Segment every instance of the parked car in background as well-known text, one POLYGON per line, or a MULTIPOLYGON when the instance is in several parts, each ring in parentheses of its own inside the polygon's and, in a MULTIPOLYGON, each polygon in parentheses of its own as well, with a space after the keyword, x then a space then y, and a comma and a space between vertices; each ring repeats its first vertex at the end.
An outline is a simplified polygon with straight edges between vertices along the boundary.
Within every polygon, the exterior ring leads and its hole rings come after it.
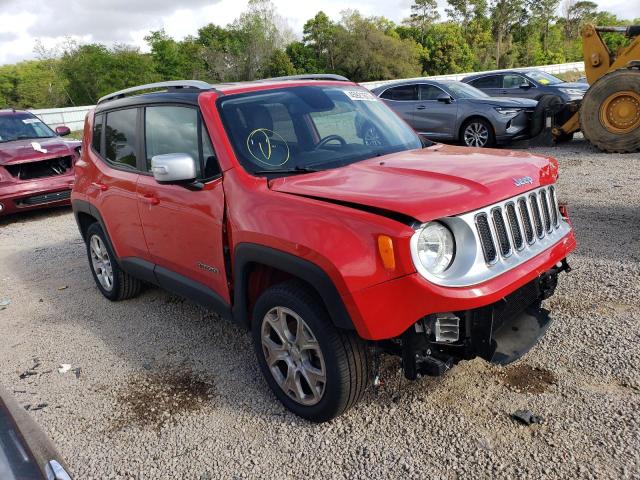
POLYGON ((5 480, 71 480, 62 460, 54 447, 48 438, 26 411, 20 406, 16 402, 2 386, 0 386, 0 479, 5 480))
POLYGON ((461 81, 479 89, 493 97, 513 97, 534 99, 540 101, 546 96, 557 97, 564 104, 568 103, 579 102, 589 88, 589 84, 574 82, 566 82, 550 74, 539 70, 515 70, 513 71, 505 71, 481 73, 466 77, 461 81))
POLYGON ((581 76, 575 81, 578 83, 589 84, 588 80, 586 76, 581 76))
POLYGON ((409 124, 419 134, 434 140, 451 141, 460 141, 468 146, 479 147, 491 147, 499 143, 505 143, 528 136, 530 118, 538 102, 529 99, 509 98, 492 98, 478 89, 457 81, 434 81, 425 79, 407 82, 394 82, 372 89, 372 92, 381 98, 409 124))
POLYGON ((524 355, 541 337, 552 320, 540 303, 553 295, 561 273, 568 270, 567 257, 576 244, 565 206, 556 201, 557 160, 521 152, 473 149, 425 142, 373 93, 339 76, 311 75, 215 85, 194 81, 172 81, 132 88, 105 96, 86 117, 81 160, 77 162, 72 204, 93 277, 101 294, 113 301, 129 299, 140 293, 142 282, 154 284, 201 303, 252 332, 252 340, 260 369, 274 394, 290 411, 315 422, 330 420, 357 403, 377 373, 381 352, 401 357, 405 376, 413 381, 420 375, 442 375, 458 361, 478 357, 504 365, 524 355))
POLYGON ((53 130, 34 115, 26 111, 9 109, 0 111, 0 215, 38 208, 70 204, 70 194, 74 181, 74 164, 79 155, 81 142, 62 140, 62 136, 68 135, 70 131, 68 127, 60 126, 53 130))

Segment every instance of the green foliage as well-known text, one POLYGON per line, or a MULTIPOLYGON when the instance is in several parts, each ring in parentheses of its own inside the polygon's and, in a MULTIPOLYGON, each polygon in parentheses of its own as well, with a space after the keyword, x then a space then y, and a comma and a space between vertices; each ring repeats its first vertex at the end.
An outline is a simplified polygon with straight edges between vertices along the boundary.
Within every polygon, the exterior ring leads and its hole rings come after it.
MULTIPOLYGON (((39 43, 36 49, 39 59, 0 67, 0 106, 41 108, 95 103, 102 95, 131 86, 160 80, 199 79, 215 83, 308 73, 338 73, 357 81, 377 80, 556 63, 583 59, 580 31, 584 24, 615 25, 640 24, 640 18, 630 22, 621 20, 609 12, 598 11, 598 4, 590 0, 446 0, 446 21, 440 21, 437 0, 413 0, 410 16, 398 25, 384 17, 365 17, 357 11, 346 10, 339 20, 333 20, 321 10, 304 24, 302 39, 296 40, 286 22, 277 12, 271 0, 249 0, 248 8, 227 26, 209 24, 182 40, 172 38, 163 30, 151 31, 145 38, 151 53, 142 53, 137 49, 122 44, 110 47, 100 44, 76 45, 72 43, 49 52, 39 43)), ((609 48, 614 51, 630 42, 621 34, 607 33, 602 35, 609 48)))

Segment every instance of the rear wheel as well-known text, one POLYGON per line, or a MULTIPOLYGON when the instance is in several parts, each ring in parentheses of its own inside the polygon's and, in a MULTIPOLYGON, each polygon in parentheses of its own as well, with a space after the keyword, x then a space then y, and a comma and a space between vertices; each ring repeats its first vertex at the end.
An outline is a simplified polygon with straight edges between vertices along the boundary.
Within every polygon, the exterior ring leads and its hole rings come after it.
POLYGON ((354 405, 363 395, 370 379, 370 364, 368 347, 354 332, 335 329, 323 305, 313 292, 297 281, 289 281, 267 289, 259 298, 254 309, 252 325, 252 335, 259 365, 264 376, 271 389, 287 409, 302 417, 315 422, 327 421, 341 414, 354 405))
POLYGON ((116 261, 115 256, 110 246, 102 229, 98 223, 94 223, 87 228, 86 241, 87 253, 93 276, 97 286, 103 295, 110 300, 115 301, 132 298, 138 295, 141 289, 141 282, 135 278, 122 271, 116 261))
POLYGON ((461 130, 462 132, 462 140, 465 145, 471 147, 491 147, 495 145, 495 135, 493 127, 487 120, 480 118, 473 118, 466 121, 461 130))
POLYGON ((582 102, 580 113, 580 123, 582 132, 589 142, 603 151, 624 153, 640 151, 640 71, 628 69, 614 71, 604 76, 594 83, 587 92, 582 102))

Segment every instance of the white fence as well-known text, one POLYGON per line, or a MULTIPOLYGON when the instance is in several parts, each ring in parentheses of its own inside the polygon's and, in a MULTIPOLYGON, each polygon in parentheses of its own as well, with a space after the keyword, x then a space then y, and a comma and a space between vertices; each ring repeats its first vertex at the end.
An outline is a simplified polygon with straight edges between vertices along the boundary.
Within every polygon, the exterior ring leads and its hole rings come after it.
POLYGON ((382 85, 400 80, 405 80, 409 81, 418 79, 429 78, 433 80, 460 80, 467 76, 479 73, 489 73, 510 70, 527 70, 534 69, 543 71, 552 74, 557 74, 572 71, 584 71, 584 62, 571 62, 573 63, 555 64, 542 66, 518 68, 499 70, 495 70, 483 72, 474 72, 454 74, 405 79, 389 80, 369 82, 362 82, 361 85, 369 89, 372 89, 382 85))
POLYGON ((86 115, 94 106, 77 106, 79 107, 74 107, 47 109, 30 110, 30 112, 37 116, 46 124, 53 128, 63 125, 67 126, 73 131, 78 131, 83 129, 84 121, 86 115))
MULTIPOLYGON (((31 110, 31 112, 37 116, 45 123, 54 128, 61 125, 66 125, 73 131, 82 130, 85 116, 94 106, 80 106, 74 107, 49 109, 31 110)), ((584 71, 584 62, 567 63, 523 68, 515 68, 509 70, 519 70, 536 69, 553 74, 557 74, 572 71, 584 71)), ((418 79, 423 78, 429 78, 435 80, 441 79, 460 80, 466 76, 477 73, 486 73, 499 71, 503 70, 494 70, 485 72, 475 72, 425 77, 418 77, 418 79)), ((385 84, 399 80, 414 80, 412 79, 399 79, 395 80, 389 80, 360 83, 367 88, 371 89, 385 84)))

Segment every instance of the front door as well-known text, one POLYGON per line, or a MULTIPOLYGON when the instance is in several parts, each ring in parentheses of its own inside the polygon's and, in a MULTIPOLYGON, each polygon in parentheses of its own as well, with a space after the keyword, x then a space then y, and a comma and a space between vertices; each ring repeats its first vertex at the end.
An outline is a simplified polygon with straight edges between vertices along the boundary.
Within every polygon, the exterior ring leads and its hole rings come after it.
POLYGON ((140 176, 137 189, 139 210, 147 246, 155 264, 157 276, 173 276, 173 280, 187 283, 198 290, 204 287, 211 290, 226 303, 230 303, 225 266, 223 244, 223 228, 225 201, 222 179, 212 145, 197 108, 183 105, 146 106, 144 122, 147 173, 140 176), (205 186, 201 189, 178 185, 158 184, 151 174, 151 157, 169 153, 186 153, 198 161, 198 179, 205 186))
POLYGON ((416 103, 414 115, 415 129, 429 138, 446 139, 452 138, 456 122, 458 104, 453 100, 449 103, 437 100, 439 96, 449 95, 438 87, 430 84, 421 84, 419 89, 420 101, 416 103))

